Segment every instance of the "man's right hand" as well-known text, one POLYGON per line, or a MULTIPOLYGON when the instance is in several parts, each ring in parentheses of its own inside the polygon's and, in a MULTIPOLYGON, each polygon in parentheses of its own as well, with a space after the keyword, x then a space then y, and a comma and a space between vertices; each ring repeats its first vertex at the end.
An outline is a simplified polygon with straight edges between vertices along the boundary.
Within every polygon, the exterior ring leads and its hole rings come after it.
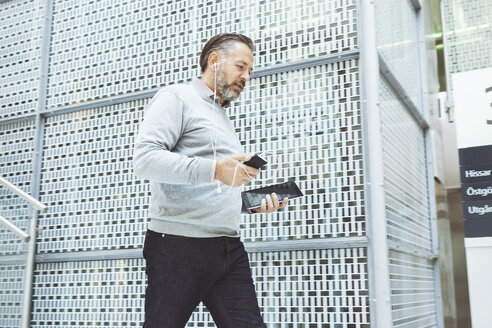
POLYGON ((249 160, 252 156, 250 153, 246 155, 232 155, 219 160, 216 163, 215 175, 214 178, 219 180, 225 184, 235 187, 245 184, 251 181, 261 170, 242 164, 241 162, 249 160), (234 177, 234 173, 236 170, 236 175, 235 180, 234 177), (232 183, 234 178, 234 184, 232 183))

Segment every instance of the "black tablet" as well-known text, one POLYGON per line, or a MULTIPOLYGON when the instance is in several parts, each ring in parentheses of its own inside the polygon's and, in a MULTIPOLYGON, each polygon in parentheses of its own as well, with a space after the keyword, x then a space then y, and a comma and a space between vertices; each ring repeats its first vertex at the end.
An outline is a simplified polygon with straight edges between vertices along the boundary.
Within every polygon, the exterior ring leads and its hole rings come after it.
POLYGON ((256 189, 241 192, 242 199, 244 204, 247 209, 252 209, 261 207, 261 202, 265 197, 268 194, 276 193, 280 202, 286 197, 289 199, 297 198, 303 196, 303 194, 298 187, 295 182, 289 180, 289 182, 273 185, 256 189))

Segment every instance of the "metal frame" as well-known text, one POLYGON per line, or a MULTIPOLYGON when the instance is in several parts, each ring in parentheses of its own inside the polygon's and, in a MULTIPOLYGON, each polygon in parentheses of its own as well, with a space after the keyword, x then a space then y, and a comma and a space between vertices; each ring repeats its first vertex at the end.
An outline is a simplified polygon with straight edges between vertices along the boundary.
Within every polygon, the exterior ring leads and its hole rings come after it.
POLYGON ((37 115, 37 113, 27 113, 29 114, 25 114, 13 117, 4 118, 0 119, 0 125, 4 125, 13 123, 22 122, 35 119, 37 115))
POLYGON ((412 117, 423 131, 429 128, 428 118, 421 114, 417 107, 394 75, 389 68, 382 56, 378 55, 379 66, 381 74, 388 83, 390 87, 398 97, 402 101, 405 106, 404 107, 412 117))
MULTIPOLYGON (((70 105, 52 109, 44 110, 42 106, 38 106, 38 113, 28 114, 12 118, 0 119, 0 125, 5 124, 35 119, 39 113, 42 118, 51 117, 83 110, 107 106, 120 104, 132 101, 151 98, 161 87, 147 90, 100 99, 75 105, 70 105)), ((360 54, 359 50, 353 50, 337 54, 314 58, 276 66, 257 70, 252 73, 251 79, 259 78, 265 76, 287 72, 316 66, 359 58, 360 54)), ((43 104, 46 102, 46 82, 41 82, 45 91, 40 100, 43 104)), ((47 73, 43 72, 42 75, 46 77, 47 73)))
POLYGON ((429 252, 424 250, 420 249, 409 248, 409 247, 403 244, 389 240, 388 241, 388 246, 390 250, 401 253, 413 256, 415 256, 428 259, 429 260, 434 260, 438 258, 438 254, 429 252))
MULTIPOLYGON (((362 248, 368 247, 369 243, 368 237, 347 237, 345 238, 332 238, 320 240, 302 240, 282 241, 260 242, 244 243, 245 249, 249 253, 292 251, 298 251, 322 249, 362 248)), ((37 254, 35 257, 35 263, 71 262, 76 261, 113 260, 118 259, 136 259, 143 258, 142 253, 142 248, 137 248, 133 249, 123 249, 95 251, 71 252, 59 253, 37 254)), ((11 263, 20 261, 16 254, 11 256, 4 256, 0 259, 0 263, 11 263)))
POLYGON ((0 257, 0 265, 17 264, 26 262, 25 261, 25 255, 4 255, 0 257))
POLYGON ((346 237, 342 238, 335 238, 319 239, 301 240, 279 241, 263 242, 245 243, 245 249, 250 253, 264 252, 283 251, 304 250, 327 249, 354 248, 367 247, 369 243, 369 239, 366 237, 346 237))
POLYGON ((389 275, 389 250, 387 242, 387 229, 385 207, 384 174, 381 164, 383 160, 382 147, 381 124, 379 112, 379 62, 376 47, 376 36, 374 6, 374 1, 359 0, 358 16, 359 20, 358 24, 361 53, 360 69, 361 73, 361 95, 364 163, 364 170, 365 184, 367 233, 370 239, 368 249, 370 318, 371 327, 392 327, 392 320, 389 275))
POLYGON ((286 64, 278 65, 271 67, 256 70, 252 73, 251 78, 257 78, 265 76, 270 75, 286 72, 322 65, 335 62, 346 61, 351 59, 355 59, 359 57, 359 50, 351 50, 353 51, 348 51, 337 54, 313 58, 286 64))
POLYGON ((433 164, 431 158, 431 154, 432 142, 429 128, 425 133, 427 160, 428 183, 429 197, 429 213, 431 222, 432 246, 432 252, 435 253, 433 266, 435 289, 435 295, 437 314, 437 323, 439 328, 444 328, 444 322, 442 301, 441 280, 439 261, 439 242, 438 237, 437 212, 435 198, 434 178, 433 177, 433 164))
POLYGON ((151 98, 161 88, 154 88, 148 90, 122 95, 115 96, 96 100, 89 102, 83 103, 76 105, 65 106, 58 108, 47 110, 42 112, 43 117, 50 117, 74 112, 83 110, 90 109, 107 106, 120 104, 132 101, 151 98))
MULTIPOLYGON (((444 67, 444 72, 447 86, 446 87, 445 104, 448 121, 450 123, 454 122, 454 100, 451 95, 452 91, 451 78, 451 74, 449 70, 447 63, 444 67)), ((446 52, 450 46, 445 35, 449 32, 447 29, 447 25, 444 19, 442 21, 442 38, 444 55, 446 60, 446 52)), ((441 16, 444 11, 444 1, 440 1, 439 7, 441 16)), ((454 188, 461 188, 461 186, 457 186, 454 188)))

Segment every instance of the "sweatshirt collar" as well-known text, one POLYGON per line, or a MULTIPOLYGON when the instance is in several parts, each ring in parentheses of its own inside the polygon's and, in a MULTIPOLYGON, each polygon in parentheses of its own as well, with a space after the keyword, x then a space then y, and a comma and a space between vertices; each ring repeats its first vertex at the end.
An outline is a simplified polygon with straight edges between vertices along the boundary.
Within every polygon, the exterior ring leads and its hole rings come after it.
MULTIPOLYGON (((212 100, 213 101, 214 96, 214 92, 198 77, 194 77, 196 78, 193 78, 190 84, 198 91, 203 98, 212 100)), ((215 101, 220 107, 225 108, 229 107, 230 103, 230 102, 226 101, 223 106, 220 104, 219 99, 220 98, 216 97, 215 101)))

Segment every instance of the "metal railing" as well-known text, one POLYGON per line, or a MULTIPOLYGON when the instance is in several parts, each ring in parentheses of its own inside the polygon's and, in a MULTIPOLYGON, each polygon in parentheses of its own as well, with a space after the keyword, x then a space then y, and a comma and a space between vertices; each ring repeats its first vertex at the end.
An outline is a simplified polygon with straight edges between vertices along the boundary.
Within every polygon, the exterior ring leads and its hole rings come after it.
MULTIPOLYGON (((47 207, 43 204, 28 194, 6 180, 2 177, 0 177, 0 184, 2 185, 14 193, 28 202, 36 209, 41 211, 45 211, 47 207)), ((20 239, 24 242, 29 242, 31 236, 26 233, 5 218, 0 215, 0 223, 17 235, 18 235, 20 239)))
POLYGON ((22 328, 26 328, 30 326, 30 322, 32 295, 33 279, 35 251, 35 245, 37 229, 37 219, 36 215, 38 210, 43 212, 46 210, 47 206, 43 204, 2 177, 0 177, 0 185, 2 185, 26 201, 32 206, 33 211, 29 226, 28 234, 0 215, 0 223, 13 232, 24 242, 27 243, 26 259, 25 264, 25 271, 24 290, 22 310, 22 317, 21 322, 22 328))
POLYGON ((14 193, 28 202, 36 209, 41 211, 45 211, 47 207, 47 206, 37 200, 28 194, 9 182, 5 179, 2 177, 0 177, 0 184, 1 184, 10 190, 14 193))

